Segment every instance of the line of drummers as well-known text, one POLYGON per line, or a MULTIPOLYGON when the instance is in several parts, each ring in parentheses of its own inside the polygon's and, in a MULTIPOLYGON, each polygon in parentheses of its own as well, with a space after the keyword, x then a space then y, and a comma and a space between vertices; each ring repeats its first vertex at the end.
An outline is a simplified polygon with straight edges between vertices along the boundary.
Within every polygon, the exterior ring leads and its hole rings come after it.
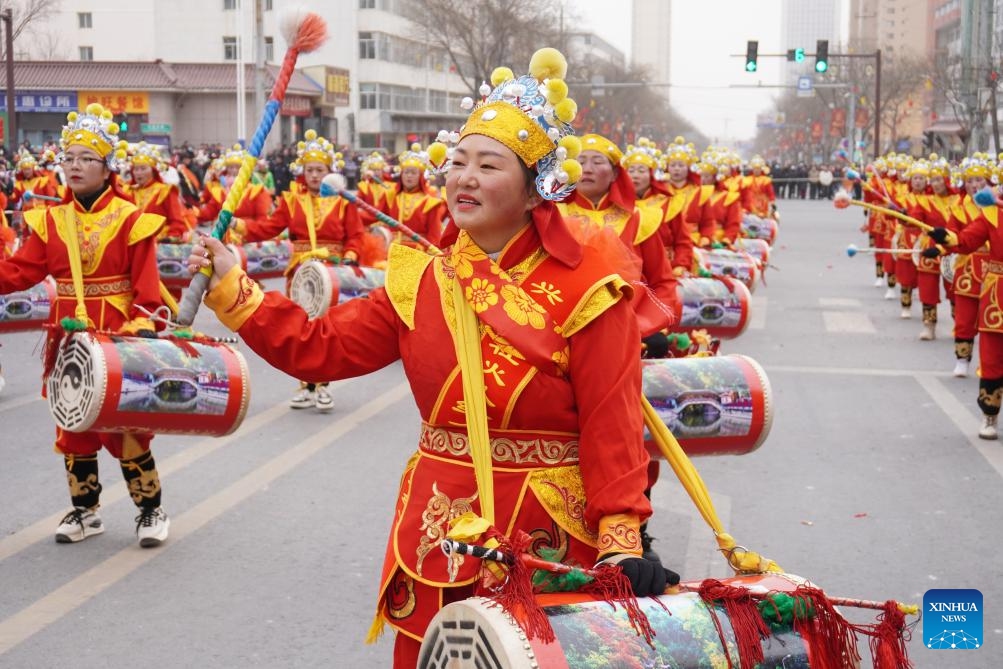
MULTIPOLYGON (((559 207, 567 218, 613 228, 628 248, 634 249, 645 290, 640 292, 635 306, 641 320, 645 357, 662 358, 715 353, 720 339, 735 337, 745 329, 749 316, 749 294, 762 279, 779 223, 772 184, 763 160, 755 156, 744 168, 737 154, 711 146, 701 154, 681 137, 662 147, 644 137, 623 149, 601 135, 585 135, 578 158, 582 173, 576 193, 559 207)), ((226 240, 250 276, 256 279, 285 277, 287 294, 315 318, 334 305, 382 286, 389 245, 394 242, 417 247, 435 247, 448 216, 442 176, 432 169, 428 151, 415 143, 392 163, 376 151, 364 160, 357 194, 322 192, 323 179, 345 165, 331 142, 310 129, 298 144, 290 188, 273 198, 263 182, 249 185, 237 204, 226 240)), ((157 146, 141 143, 129 146, 127 167, 122 171, 121 187, 144 212, 162 215, 166 221, 158 236, 157 260, 162 284, 177 298, 191 279, 186 267, 194 231, 215 221, 247 154, 238 144, 223 154, 207 172, 197 201, 186 195, 195 177, 168 165, 157 146)), ((14 187, 2 225, 3 255, 13 253, 28 228, 18 224, 23 210, 48 207, 69 197, 56 172, 57 156, 19 156, 14 187)), ((0 297, 0 331, 31 328, 46 319, 53 287, 46 282, 23 294, 0 297)), ((329 411, 335 405, 326 385, 301 383, 290 401, 291 408, 329 411)))
POLYGON ((877 159, 860 175, 850 170, 849 176, 860 181, 869 213, 866 228, 874 255, 875 287, 886 287, 885 300, 899 299, 902 319, 912 318, 914 293, 921 304, 922 327, 918 339, 928 341, 936 339, 941 288, 946 296, 954 326, 954 377, 968 377, 976 338, 980 335, 980 388, 978 402, 984 418, 978 435, 985 439, 998 439, 997 420, 1003 388, 1003 367, 995 361, 1003 352, 1003 316, 996 293, 999 273, 1003 271, 1003 245, 997 243, 993 252, 999 217, 997 194, 1003 171, 1003 153, 995 161, 989 154, 976 153, 953 165, 935 153, 922 160, 894 153, 877 159))

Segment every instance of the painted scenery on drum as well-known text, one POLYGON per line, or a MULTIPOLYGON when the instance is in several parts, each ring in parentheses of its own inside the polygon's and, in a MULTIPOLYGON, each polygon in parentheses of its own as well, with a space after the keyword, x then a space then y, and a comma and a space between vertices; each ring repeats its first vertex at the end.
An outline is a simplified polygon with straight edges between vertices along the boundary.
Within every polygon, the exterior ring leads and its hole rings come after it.
POLYGON ((0 296, 0 330, 8 328, 16 328, 33 322, 40 324, 49 318, 51 307, 50 287, 46 282, 42 282, 25 291, 20 291, 0 296))
POLYGON ((683 359, 672 361, 671 369, 659 361, 642 361, 642 384, 643 392, 663 422, 678 439, 741 436, 747 436, 752 428, 754 409, 753 393, 741 369, 727 358, 697 358, 690 361, 683 359))
POLYGON ((682 293, 682 314, 677 328, 702 328, 707 327, 736 328, 741 324, 743 315, 743 303, 740 295, 730 290, 726 284, 718 280, 704 279, 698 280, 686 279, 686 288, 682 293))
POLYGON ((215 347, 194 343, 189 344, 198 353, 197 357, 191 355, 172 341, 148 340, 116 341, 116 349, 122 365, 122 388, 118 409, 124 412, 190 413, 212 415, 224 415, 230 392, 230 382, 223 356, 215 347))
POLYGON ((270 241, 246 244, 243 246, 247 267, 246 271, 249 276, 257 278, 266 278, 282 276, 289 264, 293 250, 292 244, 287 241, 270 241))
MULTIPOLYGON (((605 669, 609 667, 637 667, 645 669, 675 669, 681 667, 738 667, 740 663, 733 630, 724 608, 714 607, 722 629, 720 634, 705 604, 694 594, 661 597, 657 602, 651 598, 640 598, 638 602, 655 632, 651 646, 633 629, 622 606, 612 610, 608 603, 602 601, 544 607, 566 659, 569 669, 605 669), (727 652, 721 642, 721 635, 728 641, 727 652)), ((763 640, 764 662, 759 667, 784 667, 790 669, 809 669, 809 664, 803 640, 790 630, 785 630, 763 640)))

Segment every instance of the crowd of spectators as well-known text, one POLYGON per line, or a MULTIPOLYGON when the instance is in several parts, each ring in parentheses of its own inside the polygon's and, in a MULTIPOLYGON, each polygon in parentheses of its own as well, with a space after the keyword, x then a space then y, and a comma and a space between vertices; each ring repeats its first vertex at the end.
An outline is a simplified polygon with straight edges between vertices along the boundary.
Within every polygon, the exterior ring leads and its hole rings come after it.
POLYGON ((845 173, 845 167, 840 165, 800 163, 796 164, 772 164, 770 170, 770 175, 773 181, 774 191, 778 199, 808 199, 812 200, 827 199, 832 199, 837 191, 841 186, 845 173))

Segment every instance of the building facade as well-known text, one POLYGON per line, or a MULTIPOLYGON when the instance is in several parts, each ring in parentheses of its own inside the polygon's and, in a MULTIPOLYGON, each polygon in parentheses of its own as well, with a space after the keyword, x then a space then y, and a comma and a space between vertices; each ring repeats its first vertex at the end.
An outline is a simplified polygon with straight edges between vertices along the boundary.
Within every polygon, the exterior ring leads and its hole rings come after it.
MULTIPOLYGON (((78 61, 100 63, 155 63, 232 65, 234 73, 228 100, 224 92, 186 91, 173 112, 164 108, 147 116, 146 123, 170 126, 173 142, 227 142, 237 139, 237 64, 242 61, 245 66, 245 125, 252 133, 264 104, 255 94, 256 63, 280 65, 286 48, 278 27, 282 0, 182 0, 123 3, 116 0, 62 0, 58 11, 33 23, 15 47, 16 58, 23 61, 78 61), (200 127, 178 119, 187 116, 179 111, 193 106, 206 108, 203 117, 222 119, 200 127)), ((270 136, 268 147, 295 141, 310 126, 329 136, 336 144, 363 149, 382 148, 393 153, 402 150, 414 139, 426 141, 443 128, 454 128, 463 118, 458 102, 467 92, 443 51, 437 49, 402 14, 405 0, 299 0, 298 4, 325 17, 330 35, 320 50, 299 56, 297 67, 315 82, 316 89, 305 110, 301 99, 270 136)), ((72 87, 74 82, 63 82, 61 90, 72 87)))

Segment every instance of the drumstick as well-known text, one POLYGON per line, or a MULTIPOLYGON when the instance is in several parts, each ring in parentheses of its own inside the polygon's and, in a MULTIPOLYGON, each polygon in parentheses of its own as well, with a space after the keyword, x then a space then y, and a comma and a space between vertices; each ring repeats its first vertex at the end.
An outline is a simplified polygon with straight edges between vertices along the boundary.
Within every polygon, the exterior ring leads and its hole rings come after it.
MULTIPOLYGON (((826 599, 835 606, 842 606, 880 610, 885 609, 885 603, 879 601, 840 597, 834 597, 826 595, 826 599)), ((905 615, 918 615, 919 607, 914 604, 901 603, 896 601, 896 607, 905 615)), ((752 598, 763 600, 772 593, 756 588, 745 588, 752 598)), ((682 583, 678 586, 681 591, 699 593, 699 586, 682 583)), ((743 587, 738 584, 732 587, 743 587)))
POLYGON ((62 202, 62 199, 51 196, 41 196, 31 191, 25 191, 23 196, 21 197, 24 202, 29 202, 33 200, 43 200, 46 202, 62 202))
POLYGON ((879 253, 900 254, 909 254, 918 252, 913 249, 897 249, 870 247, 860 248, 853 244, 849 244, 846 250, 848 257, 853 257, 858 253, 879 253))
POLYGON ((324 177, 320 191, 321 196, 340 196, 376 217, 381 222, 391 228, 400 232, 412 240, 420 244, 432 255, 439 255, 443 252, 428 240, 404 224, 388 216, 380 210, 361 200, 344 188, 344 179, 339 173, 331 173, 324 177))
POLYGON ((900 212, 894 210, 858 200, 853 200, 845 190, 838 192, 833 201, 834 206, 838 209, 843 209, 852 204, 853 205, 885 214, 893 217, 907 224, 921 229, 927 232, 933 231, 933 227, 914 218, 900 212))
MULTIPOLYGON (((327 25, 318 14, 293 11, 282 16, 283 33, 289 45, 278 73, 262 118, 249 144, 246 157, 221 209, 211 233, 214 238, 221 240, 229 227, 233 214, 250 180, 255 166, 264 146, 265 140, 281 108, 289 82, 294 72, 299 53, 307 53, 319 47, 327 39, 327 25)), ((193 278, 182 299, 177 320, 182 326, 190 326, 194 320, 201 302, 208 288, 212 270, 211 266, 199 271, 193 278)))

